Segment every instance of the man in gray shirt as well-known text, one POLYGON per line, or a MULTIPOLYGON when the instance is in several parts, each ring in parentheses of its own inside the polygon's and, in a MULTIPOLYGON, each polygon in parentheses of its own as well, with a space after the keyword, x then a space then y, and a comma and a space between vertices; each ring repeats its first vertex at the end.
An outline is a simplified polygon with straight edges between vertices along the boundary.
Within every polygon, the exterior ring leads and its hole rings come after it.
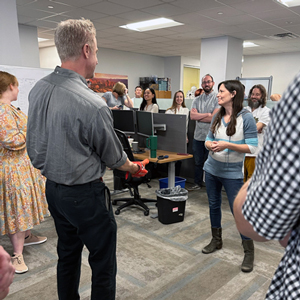
POLYGON ((197 190, 201 189, 203 180, 203 166, 208 156, 208 151, 205 147, 205 140, 209 130, 211 120, 213 115, 218 111, 219 107, 217 98, 217 94, 213 90, 214 82, 213 78, 209 73, 202 78, 202 86, 204 93, 194 99, 191 106, 190 116, 191 120, 196 120, 196 125, 194 134, 193 147, 193 154, 195 162, 195 174, 194 181, 195 185, 190 190, 197 190))
POLYGON ((50 212, 54 220, 58 236, 57 250, 59 259, 57 269, 58 295, 59 300, 74 299, 80 299, 78 289, 80 277, 81 257, 84 244, 89 251, 89 261, 92 271, 92 288, 91 299, 96 300, 103 299, 107 300, 115 299, 116 255, 116 224, 110 203, 106 198, 106 188, 102 180, 106 167, 128 171, 136 177, 144 175, 143 166, 129 161, 113 129, 113 122, 110 109, 101 98, 87 87, 86 79, 92 78, 97 64, 97 50, 96 31, 93 23, 88 20, 69 20, 59 23, 55 33, 55 42, 62 64, 51 74, 39 81, 30 92, 29 99, 29 105, 27 139, 27 148, 29 156, 34 166, 39 169, 47 179, 46 188, 46 194, 50 212))

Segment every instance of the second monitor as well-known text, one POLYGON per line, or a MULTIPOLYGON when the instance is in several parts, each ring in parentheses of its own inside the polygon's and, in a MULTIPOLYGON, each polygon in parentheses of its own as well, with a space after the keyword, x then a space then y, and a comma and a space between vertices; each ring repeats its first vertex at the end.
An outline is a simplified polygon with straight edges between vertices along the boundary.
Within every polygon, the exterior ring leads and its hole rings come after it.
POLYGON ((120 130, 129 134, 135 134, 135 125, 134 114, 135 112, 131 110, 112 110, 113 117, 114 121, 114 128, 120 130))
POLYGON ((150 112, 140 111, 136 111, 137 129, 137 133, 142 136, 148 137, 154 134, 153 118, 153 114, 150 112))

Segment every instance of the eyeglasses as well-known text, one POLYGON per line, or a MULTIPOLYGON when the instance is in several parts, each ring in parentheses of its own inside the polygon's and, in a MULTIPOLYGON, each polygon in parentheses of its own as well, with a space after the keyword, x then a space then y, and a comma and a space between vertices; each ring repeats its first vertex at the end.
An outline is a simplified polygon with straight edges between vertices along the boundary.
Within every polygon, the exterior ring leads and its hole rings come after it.
POLYGON ((214 81, 208 80, 210 81, 202 81, 202 84, 209 84, 213 82, 214 81))

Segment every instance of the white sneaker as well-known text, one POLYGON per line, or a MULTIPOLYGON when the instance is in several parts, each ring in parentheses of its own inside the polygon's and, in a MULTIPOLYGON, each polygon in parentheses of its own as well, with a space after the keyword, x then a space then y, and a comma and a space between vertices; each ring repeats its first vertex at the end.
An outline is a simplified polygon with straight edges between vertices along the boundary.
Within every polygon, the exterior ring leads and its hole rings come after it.
POLYGON ((201 188, 201 186, 197 184, 196 184, 191 187, 187 189, 190 191, 194 191, 202 189, 201 188))

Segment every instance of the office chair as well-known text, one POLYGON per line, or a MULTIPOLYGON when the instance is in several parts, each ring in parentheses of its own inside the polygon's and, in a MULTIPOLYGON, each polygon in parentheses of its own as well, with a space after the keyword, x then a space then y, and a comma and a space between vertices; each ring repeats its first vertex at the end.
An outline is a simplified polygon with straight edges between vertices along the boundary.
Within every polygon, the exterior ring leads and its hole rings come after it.
MULTIPOLYGON (((128 179, 125 179, 126 172, 115 169, 113 172, 115 176, 120 178, 124 187, 129 189, 131 197, 114 199, 112 202, 113 205, 116 205, 120 201, 124 201, 127 202, 119 206, 115 212, 116 215, 119 215, 121 210, 126 207, 133 205, 136 205, 144 209, 144 215, 147 216, 149 215, 149 209, 145 202, 158 202, 154 199, 142 198, 139 193, 138 186, 143 183, 148 183, 151 177, 149 173, 145 176, 140 178, 136 178, 129 176, 128 179)), ((117 129, 114 129, 122 145, 124 150, 127 155, 129 160, 134 161, 134 157, 130 147, 128 139, 124 132, 117 129)))

